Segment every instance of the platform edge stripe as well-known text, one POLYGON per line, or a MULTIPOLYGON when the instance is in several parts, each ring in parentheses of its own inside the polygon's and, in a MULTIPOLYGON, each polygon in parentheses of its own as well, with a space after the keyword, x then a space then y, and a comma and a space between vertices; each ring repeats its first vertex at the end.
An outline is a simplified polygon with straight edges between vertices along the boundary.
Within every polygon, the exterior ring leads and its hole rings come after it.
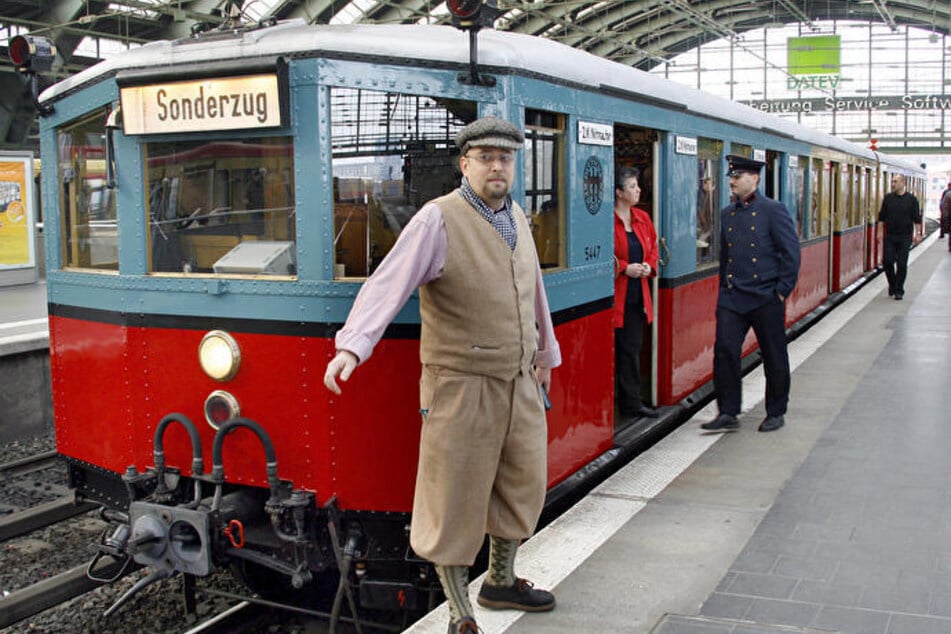
POLYGON ((48 327, 48 318, 44 317, 45 318, 40 318, 15 322, 11 322, 0 324, 0 330, 11 330, 16 328, 29 327, 40 325, 48 327))
POLYGON ((13 335, 6 337, 0 337, 0 356, 3 356, 46 349, 49 347, 49 337, 48 333, 29 333, 20 335, 13 335))

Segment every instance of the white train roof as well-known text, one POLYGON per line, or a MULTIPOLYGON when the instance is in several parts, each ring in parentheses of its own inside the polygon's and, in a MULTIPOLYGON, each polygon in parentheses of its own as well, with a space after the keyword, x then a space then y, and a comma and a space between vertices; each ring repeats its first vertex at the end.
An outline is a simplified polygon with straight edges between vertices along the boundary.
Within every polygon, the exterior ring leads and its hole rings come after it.
MULTIPOLYGON (((41 94, 40 101, 47 101, 97 78, 120 70, 163 67, 250 58, 321 52, 400 59, 469 64, 468 33, 449 26, 421 25, 308 25, 303 20, 292 20, 267 28, 246 31, 231 37, 211 37, 174 41, 156 41, 111 57, 50 87, 41 94)), ((547 39, 511 32, 486 29, 479 33, 479 63, 488 66, 513 68, 596 88, 605 86, 682 106, 693 113, 779 134, 804 142, 876 160, 875 152, 839 138, 645 72, 601 58, 547 39)), ((900 161, 911 169, 918 169, 906 161, 900 161)))

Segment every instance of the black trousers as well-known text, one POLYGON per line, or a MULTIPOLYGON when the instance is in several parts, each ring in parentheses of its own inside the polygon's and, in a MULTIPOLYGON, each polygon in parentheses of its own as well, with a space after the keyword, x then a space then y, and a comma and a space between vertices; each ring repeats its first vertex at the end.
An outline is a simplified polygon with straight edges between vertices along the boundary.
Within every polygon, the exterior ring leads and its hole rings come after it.
POLYGON ((630 416, 641 407, 640 355, 643 337, 643 329, 646 318, 642 304, 625 306, 624 323, 623 328, 615 328, 615 349, 617 400, 619 410, 622 415, 630 416))
POLYGON ((907 263, 912 240, 911 235, 894 235, 890 236, 886 233, 883 240, 883 264, 890 291, 894 294, 904 294, 904 284, 907 274, 907 263))
POLYGON ((748 313, 742 314, 718 307, 716 311, 716 337, 714 353, 714 382, 720 414, 738 415, 741 407, 742 393, 741 359, 742 345, 748 331, 752 327, 760 347, 766 380, 766 411, 768 416, 781 416, 786 413, 791 382, 784 322, 785 305, 776 296, 772 301, 748 313))

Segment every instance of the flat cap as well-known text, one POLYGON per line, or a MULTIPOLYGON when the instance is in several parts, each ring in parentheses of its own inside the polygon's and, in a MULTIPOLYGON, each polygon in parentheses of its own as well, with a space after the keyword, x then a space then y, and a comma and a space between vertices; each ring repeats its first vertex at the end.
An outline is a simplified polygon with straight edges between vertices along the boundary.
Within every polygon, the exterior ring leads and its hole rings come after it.
POLYGON ((726 158, 729 164, 728 177, 740 173, 752 173, 759 174, 765 163, 763 162, 736 155, 728 155, 726 158))
POLYGON ((524 141, 524 135, 520 129, 508 121, 492 116, 487 116, 476 120, 462 128, 455 137, 455 142, 464 155, 470 147, 492 147, 516 150, 522 148, 524 141))

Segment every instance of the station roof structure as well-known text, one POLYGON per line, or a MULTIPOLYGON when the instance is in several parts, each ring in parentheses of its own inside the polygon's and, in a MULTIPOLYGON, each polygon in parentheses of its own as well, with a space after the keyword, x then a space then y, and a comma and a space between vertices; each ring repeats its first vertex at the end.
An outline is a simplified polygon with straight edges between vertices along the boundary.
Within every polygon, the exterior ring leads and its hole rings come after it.
MULTIPOLYGON (((54 67, 54 80, 78 72, 115 50, 156 40, 187 37, 196 29, 218 26, 240 12, 243 22, 300 18, 315 24, 352 23, 442 23, 450 20, 445 1, 427 0, 123 0, 112 2, 89 0, 7 0, 0 5, 0 24, 6 35, 0 41, 0 148, 12 149, 33 146, 34 114, 28 83, 7 59, 6 42, 17 34, 33 33, 53 39, 60 59, 54 67)), ((715 40, 740 38, 744 32, 769 26, 799 23, 806 32, 815 21, 840 20, 879 22, 897 30, 900 26, 915 26, 946 35, 951 34, 951 4, 946 0, 622 0, 594 2, 575 0, 498 0, 500 15, 494 27, 548 38, 647 71, 681 53, 715 40)))

